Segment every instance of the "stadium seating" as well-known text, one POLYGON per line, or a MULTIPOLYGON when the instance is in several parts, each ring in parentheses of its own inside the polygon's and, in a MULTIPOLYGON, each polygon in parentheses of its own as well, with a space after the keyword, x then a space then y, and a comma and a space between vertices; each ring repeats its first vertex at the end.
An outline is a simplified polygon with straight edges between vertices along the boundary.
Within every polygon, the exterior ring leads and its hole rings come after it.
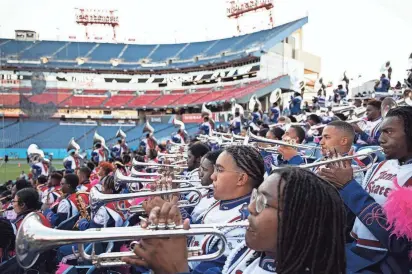
POLYGON ((7 106, 14 106, 19 104, 20 98, 20 94, 14 93, 0 93, 0 105, 7 106))
POLYGON ((159 96, 158 94, 156 95, 148 95, 144 94, 146 95, 141 95, 137 97, 131 101, 129 102, 128 106, 131 107, 143 107, 149 105, 152 101, 156 100, 159 96))
POLYGON ((46 104, 50 102, 55 104, 57 105, 63 102, 67 99, 73 95, 66 93, 46 92, 45 93, 39 94, 34 95, 27 98, 31 101, 31 102, 43 104, 46 104))
MULTIPOLYGON (((267 45, 272 47, 287 37, 307 23, 308 19, 307 17, 269 29, 235 37, 201 42, 174 44, 142 45, 77 42, 43 41, 33 42, 8 39, 0 39, 0 51, 6 60, 11 56, 17 57, 21 60, 37 60, 42 57, 49 57, 48 63, 37 64, 29 63, 24 65, 29 68, 39 67, 44 68, 65 68, 119 70, 131 70, 148 69, 139 62, 146 58, 153 63, 165 63, 165 65, 150 67, 154 70, 163 69, 184 68, 228 62, 248 56, 247 50, 253 48, 267 45), (76 60, 79 56, 86 58, 84 64, 78 65, 76 60), (120 59, 121 63, 113 67, 109 60, 120 59), (170 59, 175 59, 171 64, 166 63, 170 59), (199 56, 199 60, 194 60, 194 56, 199 56), (225 51, 225 56, 221 55, 225 51)), ((7 66, 14 66, 12 63, 7 66)))
POLYGON ((100 107, 107 97, 97 96, 77 96, 76 95, 69 98, 66 102, 65 100, 62 106, 75 107, 100 107))
POLYGON ((165 107, 174 105, 174 102, 179 98, 183 96, 180 94, 167 94, 169 95, 164 95, 160 97, 158 97, 158 99, 151 102, 148 106, 151 107, 165 107))
POLYGON ((132 95, 114 95, 113 97, 112 95, 104 105, 104 107, 123 107, 127 106, 128 102, 134 98, 134 96, 132 95))

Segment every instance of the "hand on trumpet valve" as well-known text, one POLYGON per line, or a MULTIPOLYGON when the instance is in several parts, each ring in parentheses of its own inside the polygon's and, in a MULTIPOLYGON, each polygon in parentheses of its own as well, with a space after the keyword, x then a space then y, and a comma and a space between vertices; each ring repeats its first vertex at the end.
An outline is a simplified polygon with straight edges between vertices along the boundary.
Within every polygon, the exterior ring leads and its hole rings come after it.
POLYGON ((175 205, 177 205, 179 200, 179 197, 175 195, 171 197, 170 201, 167 201, 158 196, 154 197, 143 202, 143 205, 142 205, 147 215, 148 214, 152 211, 153 208, 157 207, 161 208, 165 203, 169 203, 175 205))
MULTIPOLYGON (((345 161, 340 161, 332 163, 327 164, 325 168, 321 168, 317 174, 322 178, 326 180, 338 188, 342 188, 353 179, 353 169, 351 164, 351 160, 343 160, 345 161)), ((330 153, 328 159, 335 159, 343 156, 335 151, 330 153)), ((352 156, 354 153, 352 148, 347 156, 352 156)))
MULTIPOLYGON (((156 273, 174 273, 189 272, 188 265, 187 237, 172 237, 170 238, 147 239, 143 239, 138 243, 135 242, 133 252, 137 255, 132 257, 123 257, 122 261, 135 266, 141 266, 152 269, 156 273)), ((188 219, 183 222, 179 209, 177 206, 170 203, 165 203, 160 207, 154 207, 150 213, 148 222, 142 221, 141 224, 142 228, 159 227, 159 225, 168 229, 172 229, 177 225, 183 224, 184 229, 189 229, 189 221, 188 219)))

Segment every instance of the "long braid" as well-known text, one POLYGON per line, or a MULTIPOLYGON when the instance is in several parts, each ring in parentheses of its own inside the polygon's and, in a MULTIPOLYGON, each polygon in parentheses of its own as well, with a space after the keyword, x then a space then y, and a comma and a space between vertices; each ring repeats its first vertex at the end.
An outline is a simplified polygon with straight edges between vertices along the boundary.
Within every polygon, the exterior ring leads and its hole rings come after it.
POLYGON ((274 173, 280 174, 280 182, 278 186, 278 197, 283 211, 278 211, 278 236, 276 256, 277 262, 277 270, 279 274, 293 274, 306 272, 315 274, 324 273, 345 273, 346 262, 345 257, 345 227, 346 219, 344 205, 336 188, 332 186, 309 171, 298 168, 288 168, 275 169, 274 173))
POLYGON ((403 120, 404 126, 404 132, 405 132, 408 151, 412 151, 412 106, 404 106, 389 110, 386 116, 387 117, 397 117, 403 120))
POLYGON ((227 147, 224 151, 230 154, 233 158, 237 166, 247 174, 253 181, 253 186, 256 188, 263 182, 264 178, 265 169, 264 168, 264 162, 262 157, 258 151, 254 147, 241 145, 239 146, 233 146, 227 147))

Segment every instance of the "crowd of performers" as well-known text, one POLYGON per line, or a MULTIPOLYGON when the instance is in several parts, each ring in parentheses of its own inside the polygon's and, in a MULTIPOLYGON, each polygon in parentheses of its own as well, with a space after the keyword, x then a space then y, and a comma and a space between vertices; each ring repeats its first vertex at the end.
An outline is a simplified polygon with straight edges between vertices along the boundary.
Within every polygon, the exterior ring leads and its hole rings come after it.
MULTIPOLYGON (((356 109, 365 108, 359 119, 352 119, 332 109, 324 113, 317 112, 282 116, 276 103, 269 111, 269 123, 265 122, 259 108, 247 118, 240 109, 235 109, 227 127, 216 128, 211 116, 206 115, 197 136, 189 138, 181 121, 174 122, 180 128, 167 144, 156 141, 154 129, 147 123, 145 129, 145 137, 136 151, 130 151, 124 131, 117 132, 118 143, 110 149, 106 147, 104 139, 96 133, 93 145, 94 149, 90 161, 80 155, 80 147, 74 139, 70 140, 63 170, 50 172, 42 151, 35 144, 28 148, 33 175, 30 180, 20 179, 12 185, 7 185, 1 195, 3 217, 0 221, 0 273, 24 273, 27 269, 39 273, 181 273, 409 273, 412 231, 410 186, 412 182, 412 106, 392 105, 384 101, 371 99, 361 103, 356 109), (80 235, 86 230, 103 237, 136 231, 136 238, 110 242, 98 241, 85 247, 85 253, 96 254, 134 251, 134 256, 119 256, 117 263, 112 265, 83 257, 75 242, 58 246, 65 234, 56 235, 56 247, 38 251, 40 257, 31 264, 26 262, 27 258, 15 249, 36 249, 46 242, 20 247, 16 243, 32 240, 36 233, 19 240, 19 234, 31 225, 24 223, 25 217, 36 215, 45 228, 63 231, 74 231, 80 235), (214 235, 166 236, 161 238, 139 237, 139 231, 145 230, 188 231, 200 224, 218 226, 226 241, 214 235), (211 259, 196 260, 196 256, 212 254, 222 249, 224 254, 211 259), (120 194, 149 193, 146 197, 122 199, 120 194), (160 195, 158 191, 181 189, 178 195, 160 195), (118 197, 112 200, 96 199, 100 195, 107 197, 118 197), (351 156, 339 161, 332 161, 345 156, 351 156)), ((55 234, 48 232, 50 239, 55 234)), ((38 234, 46 234, 39 229, 38 234)))

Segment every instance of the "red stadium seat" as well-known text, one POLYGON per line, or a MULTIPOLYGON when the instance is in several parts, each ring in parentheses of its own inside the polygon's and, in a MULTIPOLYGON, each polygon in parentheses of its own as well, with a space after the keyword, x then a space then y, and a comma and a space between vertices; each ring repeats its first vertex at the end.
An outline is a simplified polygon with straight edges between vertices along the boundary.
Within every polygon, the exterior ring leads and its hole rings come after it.
POLYGON ((148 106, 150 103, 158 98, 159 98, 159 94, 155 95, 148 95, 144 94, 137 97, 131 101, 129 102, 128 106, 131 107, 141 107, 148 106))
POLYGON ((129 101, 133 99, 136 96, 130 95, 113 95, 104 105, 104 107, 126 107, 129 101))
POLYGON ((54 103, 55 104, 59 104, 67 99, 72 96, 71 94, 67 93, 57 93, 45 92, 45 93, 34 95, 30 97, 29 98, 30 101, 35 103, 46 104, 50 102, 54 103))
POLYGON ((64 106, 77 107, 98 107, 108 98, 104 96, 74 96, 69 99, 63 103, 64 106))
POLYGON ((185 95, 187 96, 179 97, 174 103, 174 105, 178 106, 185 105, 189 105, 199 100, 203 97, 208 96, 209 93, 207 92, 196 92, 194 93, 185 95))
POLYGON ((83 90, 83 94, 92 94, 103 95, 108 91, 106 90, 83 90))
POLYGON ((160 97, 158 97, 158 99, 152 102, 149 106, 152 107, 167 107, 172 105, 176 105, 173 103, 183 95, 180 94, 171 94, 167 95, 164 95, 160 97))
POLYGON ((20 96, 21 95, 13 93, 15 94, 6 93, 8 94, 2 93, 0 93, 0 105, 7 106, 14 106, 19 104, 20 98, 20 96))

